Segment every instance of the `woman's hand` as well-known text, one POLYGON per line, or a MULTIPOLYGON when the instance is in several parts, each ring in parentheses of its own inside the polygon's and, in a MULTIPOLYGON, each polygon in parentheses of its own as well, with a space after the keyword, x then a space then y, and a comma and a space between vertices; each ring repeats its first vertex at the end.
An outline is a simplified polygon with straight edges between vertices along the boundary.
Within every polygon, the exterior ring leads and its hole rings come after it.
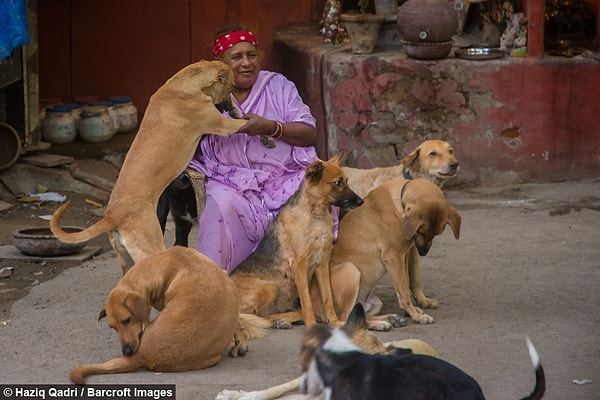
MULTIPOLYGON (((313 144, 316 138, 316 129, 308 125, 297 122, 285 123, 281 122, 283 133, 277 138, 289 144, 297 146, 309 146, 313 144)), ((244 126, 239 129, 239 132, 243 132, 253 136, 266 136, 270 137, 276 132, 277 126, 277 121, 264 118, 256 114, 249 113, 242 117, 248 121, 244 126)))

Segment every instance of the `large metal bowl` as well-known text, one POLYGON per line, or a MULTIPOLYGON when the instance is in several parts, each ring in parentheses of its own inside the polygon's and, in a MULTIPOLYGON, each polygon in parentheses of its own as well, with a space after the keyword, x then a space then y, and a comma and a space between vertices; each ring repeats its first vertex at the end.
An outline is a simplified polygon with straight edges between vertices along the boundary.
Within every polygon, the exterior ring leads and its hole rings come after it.
MULTIPOLYGON (((18 250, 27 255, 44 257, 49 256, 62 256, 80 252, 87 244, 88 241, 76 244, 64 243, 54 236, 49 228, 43 227, 36 227, 32 228, 27 228, 16 230, 13 234, 13 244, 18 250)), ((67 232, 77 232, 84 229, 80 227, 66 226, 61 228, 67 232)))

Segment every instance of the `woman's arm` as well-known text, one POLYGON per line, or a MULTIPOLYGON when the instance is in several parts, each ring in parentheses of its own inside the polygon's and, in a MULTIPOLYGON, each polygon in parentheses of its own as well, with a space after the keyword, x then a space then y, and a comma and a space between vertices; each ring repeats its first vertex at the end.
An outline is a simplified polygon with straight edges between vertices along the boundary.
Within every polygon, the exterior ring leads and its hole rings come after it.
POLYGON ((285 123, 264 118, 256 114, 249 113, 243 117, 249 121, 238 131, 244 132, 252 136, 258 136, 256 135, 271 137, 276 133, 275 137, 291 145, 303 147, 313 145, 316 139, 316 129, 304 123, 295 122, 285 123), (277 122, 281 123, 281 128, 277 127, 277 122), (278 128, 282 131, 278 132, 278 128))

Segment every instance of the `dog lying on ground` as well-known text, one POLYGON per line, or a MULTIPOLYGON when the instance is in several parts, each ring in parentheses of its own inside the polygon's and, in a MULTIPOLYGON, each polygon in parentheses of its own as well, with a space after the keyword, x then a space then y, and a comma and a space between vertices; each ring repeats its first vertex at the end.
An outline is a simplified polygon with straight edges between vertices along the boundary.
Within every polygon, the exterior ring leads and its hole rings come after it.
POLYGON ((188 240, 189 234, 198 216, 197 211, 195 194, 193 186, 185 172, 182 173, 166 187, 159 199, 157 207, 157 214, 163 236, 165 231, 168 214, 171 213, 175 227, 175 241, 174 245, 188 247, 188 240))
MULTIPOLYGON (((308 329, 303 340, 301 357, 303 373, 301 386, 304 393, 312 399, 324 393, 328 400, 398 399, 427 400, 445 399, 450 400, 483 400, 484 396, 478 382, 457 367, 438 358, 412 353, 385 355, 378 354, 374 355, 363 352, 340 329, 332 329, 319 323, 308 329)), ((524 399, 541 399, 545 391, 545 375, 536 350, 532 343, 527 339, 530 356, 536 373, 536 383, 533 392, 524 399)))
MULTIPOLYGON (((364 304, 378 282, 387 272, 391 279, 401 307, 415 322, 425 324, 433 322, 433 318, 414 306, 412 299, 413 295, 418 306, 428 305, 432 300, 427 298, 423 292, 420 281, 418 263, 410 259, 414 247, 421 256, 427 255, 434 238, 445 230, 446 225, 450 225, 455 238, 458 239, 460 234, 461 216, 454 208, 447 204, 440 188, 424 179, 390 181, 383 183, 367 194, 361 207, 350 211, 340 222, 338 239, 333 249, 330 264, 331 283, 336 311, 342 322, 346 319, 356 302, 364 304)), ((393 315, 374 317, 377 311, 368 313, 372 329, 389 330, 397 316, 393 315)), ((312 297, 317 297, 312 288, 312 297)))
MULTIPOLYGON (((345 326, 341 328, 357 347, 362 351, 369 354, 391 354, 398 353, 402 354, 411 352, 417 354, 424 354, 433 357, 438 357, 437 353, 429 344, 417 339, 408 339, 383 343, 371 332, 368 329, 365 312, 361 304, 356 304, 351 313, 345 326)), ((272 400, 277 399, 284 395, 300 390, 302 376, 286 383, 263 390, 250 392, 226 390, 222 391, 216 396, 216 400, 272 400)))
POLYGON ((105 306, 100 313, 99 318, 107 317, 109 326, 118 332, 123 356, 101 364, 81 365, 70 372, 70 381, 82 385, 87 375, 128 372, 144 368, 154 371, 173 372, 202 369, 218 364, 222 354, 233 340, 240 350, 238 355, 244 355, 247 350, 246 340, 265 336, 271 323, 254 315, 239 314, 240 305, 237 289, 227 274, 207 257, 193 249, 176 246, 146 258, 129 269, 109 295, 105 306), (150 322, 151 307, 161 312, 150 322))
POLYGON ((333 306, 329 273, 329 260, 333 242, 333 231, 334 221, 330 209, 331 205, 346 208, 353 208, 361 205, 363 200, 353 192, 346 183, 347 179, 339 165, 341 153, 328 161, 314 161, 306 170, 304 180, 299 189, 284 205, 254 252, 231 273, 230 277, 238 288, 241 298, 241 312, 257 314, 271 320, 276 328, 289 328, 296 319, 291 320, 286 313, 292 310, 297 310, 299 298, 301 310, 301 316, 307 326, 316 323, 315 312, 309 293, 309 283, 314 276, 322 306, 325 321, 334 327, 341 324, 336 315, 333 306))
POLYGON ((217 61, 200 61, 184 68, 172 77, 152 95, 138 131, 125 159, 107 205, 104 218, 81 232, 67 233, 60 228, 59 220, 68 207, 67 202, 55 211, 50 224, 53 234, 63 242, 76 243, 86 241, 107 231, 112 246, 116 251, 123 274, 128 267, 148 256, 166 248, 156 212, 159 197, 164 190, 187 166, 193 156, 201 137, 205 134, 230 135, 239 131, 246 122, 242 119, 233 119, 223 116, 214 105, 231 103, 230 93, 233 83, 233 72, 227 64, 217 61))
POLYGON ((445 181, 456 176, 459 170, 460 165, 455 156, 454 151, 449 143, 439 140, 425 140, 415 150, 400 160, 399 164, 395 166, 365 169, 342 167, 348 178, 348 183, 359 196, 364 197, 371 190, 386 181, 391 180, 423 178, 429 180, 441 188, 445 181))

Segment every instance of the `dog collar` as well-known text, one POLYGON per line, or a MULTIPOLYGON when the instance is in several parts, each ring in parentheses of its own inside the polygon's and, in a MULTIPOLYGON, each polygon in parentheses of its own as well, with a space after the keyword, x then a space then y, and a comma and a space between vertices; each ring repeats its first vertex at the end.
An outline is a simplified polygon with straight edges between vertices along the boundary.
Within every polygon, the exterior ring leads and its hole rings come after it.
POLYGON ((403 200, 403 197, 407 186, 410 181, 411 180, 407 180, 403 185, 401 188, 400 197, 402 209, 404 211, 406 206, 403 200))
POLYGON ((404 178, 408 180, 412 180, 414 178, 411 175, 409 170, 405 167, 403 167, 403 172, 402 170, 403 176, 404 178))

